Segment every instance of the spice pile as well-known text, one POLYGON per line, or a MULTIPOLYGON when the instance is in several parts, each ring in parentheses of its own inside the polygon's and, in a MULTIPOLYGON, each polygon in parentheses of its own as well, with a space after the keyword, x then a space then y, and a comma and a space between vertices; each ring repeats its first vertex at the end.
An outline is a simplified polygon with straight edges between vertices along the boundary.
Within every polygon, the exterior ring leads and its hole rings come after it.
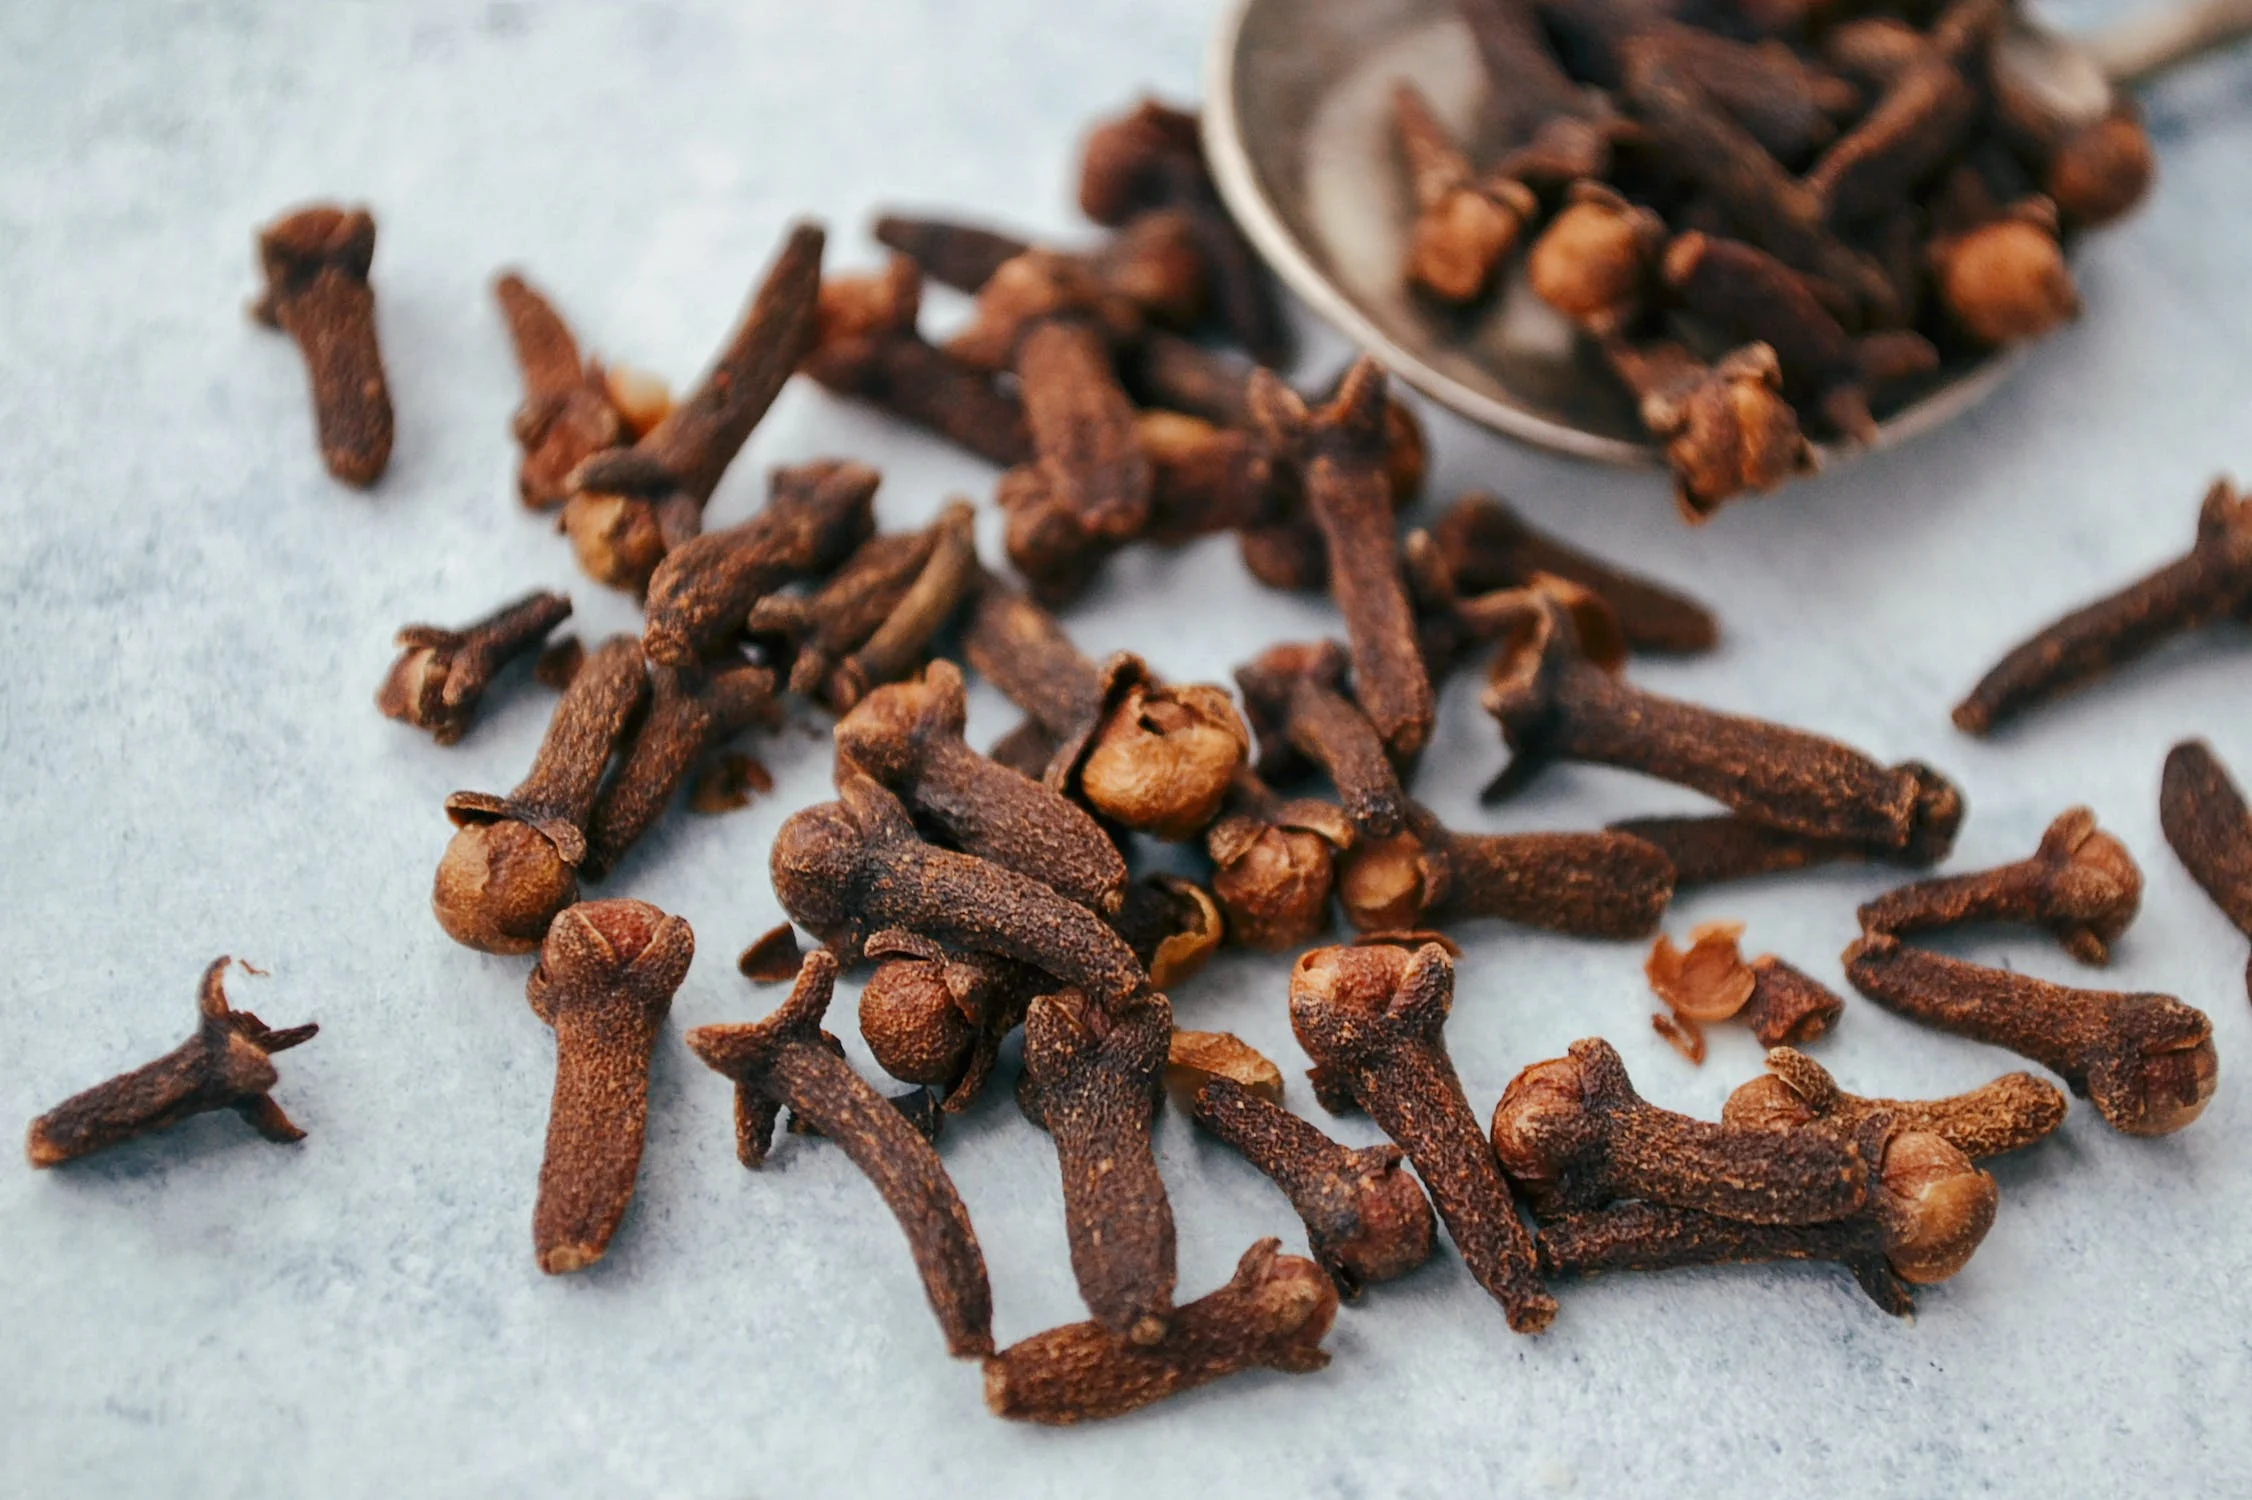
POLYGON ((2129 104, 2082 119, 2010 64, 2000 39, 2016 19, 2009 0, 1838 7, 1787 0, 1719 4, 1696 0, 1458 0, 1489 86, 1476 163, 1408 81, 1395 94, 1395 125, 1417 209, 1402 274, 1436 314, 1471 312, 1493 299, 1520 244, 1530 290, 1570 322, 1666 451, 1683 515, 1697 521, 1740 492, 1767 490, 1814 465, 1808 438, 1859 445, 1874 438, 1876 417, 1941 367, 2043 336, 2079 310, 2063 248, 2073 234, 2117 220, 2141 201, 2153 174, 2152 148, 2129 104))
MULTIPOLYGON (((1034 247, 985 228, 886 216, 877 233, 901 255, 875 274, 822 276, 822 230, 792 229, 715 364, 677 405, 649 380, 583 357, 563 320, 516 274, 496 286, 523 371, 521 498, 558 516, 585 571, 644 598, 643 635, 550 644, 571 604, 539 592, 460 629, 407 626, 379 709, 451 745, 518 661, 561 692, 544 743, 511 792, 457 791, 431 898, 442 928, 474 949, 537 956, 526 998, 557 1035, 556 1082, 532 1226, 541 1269, 569 1273, 600 1259, 631 1201, 647 1123, 649 1060, 696 945, 688 922, 631 898, 584 899, 686 788, 699 810, 742 804, 764 774, 729 742, 801 699, 834 712, 836 801, 796 810, 773 841, 770 875, 792 921, 745 950, 742 973, 793 988, 763 1020, 691 1028, 689 1049, 734 1085, 739 1158, 763 1165, 782 1117, 847 1154, 898 1217, 950 1352, 981 1360, 995 1413, 1054 1424, 1114 1415, 1244 1369, 1319 1370, 1338 1301, 1422 1264, 1445 1231, 1514 1330, 1537 1333, 1557 1314, 1551 1283, 1586 1271, 1785 1258, 1835 1260, 1887 1311, 1964 1266, 1992 1223, 1998 1190, 1976 1160, 2038 1141, 2064 1119, 2064 1093, 2024 1072, 1936 1102, 1856 1098, 1790 1045, 1710 1123, 1645 1104, 1609 1043, 1592 1038, 1517 1075, 1482 1125, 1444 1042, 1456 961, 1440 929, 1486 917, 1594 939, 1653 935, 1675 891, 1850 859, 1925 869, 1948 854, 1965 802, 1939 771, 1639 690, 1621 670, 1631 654, 1710 650, 1718 631, 1695 602, 1536 533, 1496 500, 1462 497, 1428 531, 1398 526, 1421 481, 1421 433, 1366 358, 1318 395, 1212 343, 1280 358, 1282 325, 1262 276, 1211 193, 1190 115, 1147 104, 1089 137, 1080 196, 1116 237, 1086 250, 1034 247), (1331 593, 1346 640, 1275 643, 1221 684, 1174 682, 1133 654, 1090 660, 1053 617, 1120 548, 1228 529, 1267 584, 1331 593), (1016 584, 980 564, 965 501, 917 532, 877 532, 874 470, 836 458, 777 469, 763 511, 707 533, 702 508, 769 403, 796 371, 994 460, 1016 584), (1005 1038, 1022 1028, 1018 1106, 1054 1142, 1073 1270, 1091 1318, 996 1349, 984 1257, 935 1142, 993 1082, 1005 1038), (1559 759, 1608 764, 1699 791, 1716 810, 1581 831, 1466 833, 1445 828, 1409 791, 1446 680, 1484 658, 1483 702, 1510 750, 1497 798, 1559 759), (1174 1218, 1150 1136, 1166 1097, 1272 1179, 1304 1222, 1311 1261, 1254 1243, 1226 1286, 1177 1304, 1174 1218), (1170 999, 1221 944, 1296 951, 1287 1007, 1324 1108, 1364 1110, 1395 1145, 1350 1150, 1283 1106, 1282 1070, 1232 1035, 1176 1029, 1170 999), (863 1079, 823 1028, 840 970, 865 965, 858 1024, 897 1097, 863 1079), (965 663, 1023 710, 1023 722, 984 753, 965 742, 965 663), (923 276, 974 291, 975 314, 943 345, 918 331, 923 276), (1128 834, 1203 851, 1203 878, 1134 873, 1128 834), (1335 904, 1360 936, 1325 946, 1335 904)), ((2213 1093, 2216 1063, 2207 1018, 2168 996, 2074 990, 1912 947, 1918 935, 1970 923, 2026 923, 2096 965, 2137 911, 2141 878, 2125 848, 2072 809, 2024 863, 1910 884, 1863 907, 1846 972, 1869 999, 1929 1025, 2014 1049, 2057 1074, 2120 1131, 2155 1135, 2189 1124, 2213 1093)), ((375 226, 365 213, 309 208, 266 231, 267 314, 305 349, 324 456, 341 479, 372 482, 391 442, 368 280, 375 226)), ((228 1007, 217 961, 205 975, 199 1032, 167 1057, 70 1100, 31 1125, 30 1159, 45 1167, 222 1106, 289 1141, 269 1055, 309 1039, 228 1007)), ((2243 612, 2242 501, 2217 490, 2192 558, 2013 655, 1967 728, 2147 647, 2165 630, 2243 612)), ((1741 1013, 1769 1044, 1818 1040, 1845 1002, 1773 954, 1745 963, 1729 925, 1651 951, 1660 1029, 1701 1058, 1700 1027, 1741 1013)), ((2252 817, 2210 753, 2185 745, 2165 772, 2166 834, 2221 906, 2252 933, 2252 817)))

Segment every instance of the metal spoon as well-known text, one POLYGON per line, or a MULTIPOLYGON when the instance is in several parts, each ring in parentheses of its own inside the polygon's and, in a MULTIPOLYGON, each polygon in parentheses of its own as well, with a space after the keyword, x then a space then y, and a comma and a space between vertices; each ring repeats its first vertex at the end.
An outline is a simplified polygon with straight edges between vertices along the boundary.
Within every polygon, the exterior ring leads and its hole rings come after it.
MULTIPOLYGON (((1432 399, 1496 431, 1553 450, 1614 464, 1650 466, 1662 461, 1629 400, 1563 321, 1514 274, 1489 311, 1467 322, 1437 318, 1409 297, 1399 275, 1414 209, 1395 145, 1390 100, 1397 79, 1414 79, 1450 127, 1467 136, 1488 84, 1452 0, 1236 0, 1216 33, 1209 57, 1203 132, 1210 168, 1231 211, 1270 266, 1319 314, 1432 399)), ((2252 0, 2203 0, 2084 41, 2062 38, 2018 16, 2000 42, 2000 62, 2074 118, 2100 117, 2122 88, 2252 34, 2252 0)), ((1921 395, 1880 421, 1872 448, 1896 445, 1952 419, 1998 388, 2026 351, 2012 348, 1948 367, 1921 395)))

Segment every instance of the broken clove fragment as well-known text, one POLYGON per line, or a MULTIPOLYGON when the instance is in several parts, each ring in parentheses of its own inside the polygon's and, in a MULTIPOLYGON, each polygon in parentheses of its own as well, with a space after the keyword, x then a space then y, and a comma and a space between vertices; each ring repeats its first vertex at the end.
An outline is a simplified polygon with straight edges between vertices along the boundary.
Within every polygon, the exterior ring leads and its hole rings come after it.
POLYGON ((759 1168, 766 1160, 778 1114, 784 1106, 842 1149, 879 1192, 903 1229, 950 1353, 958 1357, 991 1356, 991 1299, 986 1269, 969 1215, 934 1149, 899 1110, 854 1072, 822 1025, 833 992, 838 960, 826 949, 807 954, 790 995, 774 1013, 757 1023, 701 1026, 687 1033, 686 1044, 702 1061, 734 1082, 738 1155, 746 1167, 759 1168))
POLYGON ((1745 963, 1736 946, 1744 925, 1739 922, 1705 922, 1691 929, 1689 949, 1677 950, 1667 935, 1658 936, 1645 963, 1645 977, 1672 1014, 1653 1016, 1653 1027, 1693 1063, 1704 1061, 1702 1026, 1742 1013, 1763 1047, 1817 1040, 1842 1014, 1843 1000, 1813 978, 1770 953, 1745 963))
POLYGON ((1205 848, 1214 865, 1211 890, 1224 914, 1230 941, 1266 952, 1304 946, 1327 929, 1337 854, 1351 846, 1354 832, 1341 807, 1311 799, 1284 800, 1246 767, 1238 771, 1221 814, 1206 831, 1205 848))
POLYGON ((385 469, 393 442, 394 418, 379 347, 369 276, 376 239, 376 224, 367 211, 316 204, 285 215, 260 231, 257 250, 266 285, 251 310, 258 321, 287 333, 299 346, 310 381, 319 446, 328 471, 340 481, 361 488, 372 485, 385 469))
POLYGON ((401 627, 395 643, 404 650, 387 674, 376 698, 379 713, 428 732, 439 745, 455 744, 465 734, 494 676, 515 658, 538 651, 554 628, 571 615, 571 601, 564 595, 543 591, 529 594, 458 630, 418 624, 401 627))
POLYGON ((32 1121, 26 1133, 26 1155, 33 1168, 49 1168, 168 1127, 197 1114, 220 1109, 231 1109, 267 1140, 287 1144, 305 1136, 269 1095, 279 1076, 269 1056, 308 1041, 319 1031, 316 1024, 270 1029, 255 1014, 230 1007, 222 983, 230 958, 222 955, 207 966, 199 986, 197 1032, 177 1048, 148 1064, 76 1094, 32 1121))

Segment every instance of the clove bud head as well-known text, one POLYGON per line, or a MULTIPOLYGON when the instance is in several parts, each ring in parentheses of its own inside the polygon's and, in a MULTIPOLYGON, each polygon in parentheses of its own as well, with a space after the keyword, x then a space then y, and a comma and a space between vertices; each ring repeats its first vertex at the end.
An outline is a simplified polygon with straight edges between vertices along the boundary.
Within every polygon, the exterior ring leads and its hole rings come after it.
POLYGON ((2082 807, 2058 817, 2045 832, 2034 859, 2051 867, 2046 893, 2048 924, 2059 930, 2068 949, 2085 960, 2101 961, 2137 915, 2142 891, 2142 874, 2125 845, 2097 827, 2092 814, 2082 807))
POLYGON ((2092 227, 2111 222, 2131 211, 2148 191, 2156 171, 2151 141, 2140 123, 2128 112, 2111 114, 2076 131, 2061 143, 2051 159, 2044 187, 2063 215, 2077 226, 2092 227))
POLYGON ((1886 1227, 1886 1259, 1896 1275, 1913 1284, 1931 1284, 1949 1279, 1966 1264, 1993 1224, 1999 1192, 1992 1176, 1974 1165, 1964 1153, 1934 1133, 1902 1130, 1887 1145, 1877 1183, 1879 1210, 1886 1227))
POLYGON ((2182 1129, 2197 1119, 2211 1099, 2217 1084, 2217 1055, 2208 1029, 2202 1039, 2129 1050, 2090 1069, 2085 1082, 2088 1097, 2105 1121, 2128 1135, 2161 1136, 2182 1129))
POLYGON ((1353 927, 1363 931, 1397 931, 1411 928, 1445 895, 1443 873, 1433 864, 1421 839, 1410 831, 1386 839, 1358 842, 1344 855, 1338 879, 1339 894, 1353 927))
POLYGON ((431 908, 441 926, 457 943, 494 954, 524 954, 537 949, 557 914, 577 900, 579 887, 574 863, 566 860, 549 834, 530 824, 513 819, 468 822, 455 833, 436 870, 431 908))
POLYGON ((1098 727, 1079 773, 1079 790, 1098 814, 1167 842, 1185 840, 1207 827, 1217 815, 1233 776, 1249 754, 1250 735, 1227 695, 1218 688, 1201 684, 1169 689, 1136 680, 1115 696, 1098 727))
POLYGON ((880 964, 863 987, 859 1004, 859 1028, 877 1064, 891 1076, 905 1082, 949 1086, 959 1078, 977 1037, 977 1028, 949 983, 944 958, 897 957, 880 964))
POLYGON ((1435 1218, 1430 1202, 1419 1182, 1402 1167, 1403 1154, 1397 1146, 1384 1145, 1354 1153, 1367 1169, 1350 1178, 1351 1210, 1344 1220, 1356 1224, 1355 1232, 1345 1239, 1326 1239, 1314 1248, 1324 1264, 1334 1269, 1355 1295, 1366 1284, 1394 1279, 1422 1265, 1430 1257, 1435 1239, 1435 1218))
POLYGON ((1215 864, 1211 891, 1226 913, 1228 934, 1234 942, 1263 951, 1278 951, 1303 945, 1327 927, 1329 901, 1335 879, 1335 847, 1329 837, 1307 830, 1257 822, 1247 818, 1231 818, 1214 825, 1206 844, 1215 864))
POLYGON ((2052 226, 2015 216, 1981 226, 1934 248, 1933 257, 1941 298, 1967 333, 1979 342, 1992 347, 2037 339, 2080 313, 2079 297, 2052 226))
POLYGON ((579 565, 588 575, 607 586, 638 593, 647 587, 649 580, 668 550, 655 507, 640 497, 589 491, 573 493, 563 509, 559 526, 567 533, 579 565))
POLYGON ((1712 367, 1709 375, 1681 394, 1644 399, 1643 414, 1648 427, 1666 443, 1668 459, 1678 479, 1683 509, 1700 520, 1725 500, 1743 492, 1766 492, 1811 465, 1795 411, 1782 396, 1780 363, 1770 346, 1755 343, 1733 352, 1712 367))
POLYGON ((1609 333, 1630 320, 1639 305, 1651 265, 1665 232, 1663 223, 1647 209, 1636 207, 1608 188, 1588 182, 1575 188, 1573 199, 1535 243, 1527 258, 1527 275, 1535 294, 1577 326, 1609 333))
POLYGON ((1568 1056, 1539 1062, 1525 1068, 1508 1085, 1491 1118, 1491 1142, 1504 1173, 1525 1198, 1539 1204, 1557 1184, 1557 1165, 1569 1162, 1593 1144, 1598 1127, 1586 1105, 1583 1072, 1578 1059, 1568 1056))

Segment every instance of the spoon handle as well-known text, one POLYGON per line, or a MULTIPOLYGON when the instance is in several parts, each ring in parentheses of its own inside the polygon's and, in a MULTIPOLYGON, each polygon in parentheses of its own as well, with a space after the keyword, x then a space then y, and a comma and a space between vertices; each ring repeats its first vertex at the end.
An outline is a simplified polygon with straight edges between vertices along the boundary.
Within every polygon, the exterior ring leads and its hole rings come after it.
POLYGON ((2174 68, 2252 36, 2252 0, 2201 0, 2194 4, 2161 6, 2088 38, 2085 46, 2108 79, 2119 87, 2134 87, 2174 68))

